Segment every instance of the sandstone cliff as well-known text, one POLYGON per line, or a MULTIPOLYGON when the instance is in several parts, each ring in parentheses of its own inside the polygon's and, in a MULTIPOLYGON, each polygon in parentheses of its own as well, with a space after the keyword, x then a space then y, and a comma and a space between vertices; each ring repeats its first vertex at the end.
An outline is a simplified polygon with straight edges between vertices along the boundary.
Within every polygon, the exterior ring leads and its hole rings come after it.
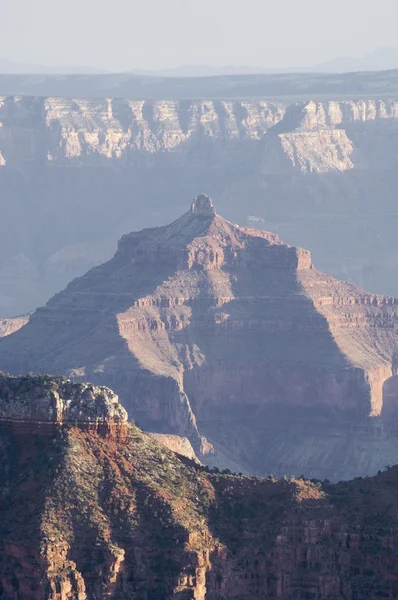
POLYGON ((109 389, 88 384, 73 383, 63 378, 55 379, 48 376, 36 377, 30 375, 19 378, 11 377, 0 373, 0 421, 47 423, 63 424, 74 423, 95 423, 108 420, 122 423, 127 421, 127 414, 120 404, 116 395, 109 389))
MULTIPOLYGON (((398 300, 369 293, 314 270, 309 251, 284 245, 275 234, 255 229, 239 228, 217 215, 209 197, 201 195, 193 202, 191 210, 169 225, 123 236, 114 259, 76 280, 33 315, 25 328, 0 341, 0 369, 14 373, 32 372, 63 374, 75 379, 113 387, 134 419, 146 430, 189 438, 198 457, 205 462, 246 472, 306 475, 334 480, 375 473, 380 468, 397 461, 398 444, 395 420, 383 418, 383 385, 393 374, 394 356, 397 348, 398 300)), ((397 414, 395 396, 388 397, 388 414, 397 414)))
MULTIPOLYGON (((323 484, 294 479, 259 479, 236 475, 212 474, 187 459, 179 458, 134 426, 126 424, 126 435, 120 442, 106 432, 86 431, 84 419, 75 426, 61 426, 50 434, 8 422, 0 424, 0 596, 6 600, 117 600, 158 598, 164 600, 276 599, 365 600, 396 597, 398 592, 396 569, 398 534, 397 490, 398 474, 396 466, 378 476, 337 485, 323 484)), ((40 379, 30 377, 30 387, 26 388, 26 380, 7 380, 3 378, 0 405, 20 386, 20 398, 27 404, 30 393, 39 392, 44 384, 40 379)), ((63 382, 47 380, 45 385, 60 390, 63 382)), ((84 388, 80 403, 84 415, 85 407, 84 388)))
POLYGON ((6 317, 27 312, 44 303, 72 279, 112 256, 117 239, 126 231, 157 225, 179 215, 186 199, 205 183, 228 219, 243 225, 267 223, 268 227, 295 244, 310 248, 321 268, 377 293, 398 295, 396 279, 396 232, 398 181, 396 176, 397 102, 395 98, 373 99, 311 100, 310 94, 306 100, 255 98, 232 98, 185 100, 106 99, 4 96, 0 98, 0 210, 3 217, 0 221, 0 314, 6 317))
POLYGON ((84 383, 74 383, 64 378, 52 378, 48 376, 37 376, 29 375, 17 378, 0 373, 0 425, 14 431, 16 435, 30 436, 34 432, 40 435, 53 435, 63 427, 73 425, 92 432, 100 432, 109 436, 114 436, 119 440, 125 435, 127 420, 127 412, 120 404, 116 395, 109 389, 103 386, 99 387, 84 383))
MULTIPOLYGON (((209 151, 217 155, 218 167, 222 163, 229 165, 240 145, 269 140, 273 150, 269 155, 269 159, 279 149, 280 163, 271 162, 274 174, 292 170, 299 172, 323 172, 342 171, 354 168, 360 158, 354 152, 356 126, 377 123, 395 126, 398 118, 398 102, 394 100, 375 100, 307 101, 297 102, 261 100, 203 100, 199 101, 159 100, 154 101, 107 99, 98 100, 82 99, 0 97, 0 148, 3 166, 18 167, 27 162, 47 163, 53 166, 67 164, 71 166, 112 166, 116 163, 134 165, 154 164, 159 158, 168 165, 188 165, 194 152, 198 159, 205 160, 205 152, 209 151)), ((266 152, 263 161, 266 169, 268 157, 266 152)))

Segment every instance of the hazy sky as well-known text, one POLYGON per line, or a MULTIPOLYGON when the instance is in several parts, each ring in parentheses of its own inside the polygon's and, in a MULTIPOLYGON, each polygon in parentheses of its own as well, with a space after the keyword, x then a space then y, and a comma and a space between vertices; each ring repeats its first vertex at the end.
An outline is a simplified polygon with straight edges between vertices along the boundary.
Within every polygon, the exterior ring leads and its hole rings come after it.
POLYGON ((21 62, 52 65, 90 65, 110 70, 127 70, 137 68, 160 68, 184 64, 239 65, 245 64, 270 67, 300 66, 318 63, 333 57, 364 54, 379 46, 397 45, 398 0, 271 0, 97 0, 0 0, 0 57, 21 62))

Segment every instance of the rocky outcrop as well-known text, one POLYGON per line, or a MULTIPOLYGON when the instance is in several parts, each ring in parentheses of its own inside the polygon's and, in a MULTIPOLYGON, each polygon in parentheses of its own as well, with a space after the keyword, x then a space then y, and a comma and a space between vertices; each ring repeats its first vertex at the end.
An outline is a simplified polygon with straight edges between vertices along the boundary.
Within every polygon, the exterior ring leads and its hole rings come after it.
POLYGON ((13 333, 18 330, 22 327, 28 322, 29 318, 28 316, 21 316, 23 317, 18 317, 7 319, 0 319, 0 337, 4 337, 13 333))
POLYGON ((295 479, 251 478, 240 475, 208 473, 203 467, 176 455, 132 425, 127 425, 127 434, 122 443, 78 427, 63 427, 48 436, 37 433, 25 437, 24 444, 16 443, 9 425, 3 425, 0 429, 0 595, 6 600, 87 600, 160 598, 167 600, 182 598, 201 600, 273 598, 306 600, 310 597, 322 600, 375 600, 380 597, 395 598, 397 594, 396 559, 398 536, 397 504, 398 474, 396 467, 374 477, 337 485, 323 484, 295 479))
POLYGON ((383 430, 379 437, 376 421, 383 413, 383 383, 393 375, 393 358, 397 347, 398 299, 374 295, 316 271, 308 251, 283 244, 275 234, 256 229, 240 228, 217 215, 211 199, 203 194, 194 200, 189 211, 169 225, 123 235, 114 258, 71 284, 32 316, 26 327, 0 342, 0 369, 16 374, 30 372, 62 374, 74 379, 114 387, 131 416, 146 430, 188 438, 199 458, 210 465, 263 474, 296 474, 336 480, 373 473, 396 460, 398 440, 383 430))
POLYGON ((94 431, 100 431, 106 434, 114 433, 120 437, 126 429, 127 413, 118 401, 118 397, 110 389, 83 383, 75 383, 63 378, 54 379, 48 376, 36 376, 30 375, 18 378, 0 373, 0 425, 7 425, 20 433, 24 432, 28 435, 37 430, 52 432, 63 426, 70 424, 94 431))

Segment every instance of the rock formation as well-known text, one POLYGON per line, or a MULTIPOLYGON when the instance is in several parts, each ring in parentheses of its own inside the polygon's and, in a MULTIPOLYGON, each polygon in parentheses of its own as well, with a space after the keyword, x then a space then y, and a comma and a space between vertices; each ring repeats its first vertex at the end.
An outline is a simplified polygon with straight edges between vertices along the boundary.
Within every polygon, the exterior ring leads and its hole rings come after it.
POLYGON ((6 375, 0 373, 0 424, 13 427, 20 432, 26 431, 30 435, 33 430, 52 433, 65 425, 73 425, 90 430, 97 431, 113 432, 119 436, 123 433, 127 420, 127 412, 120 404, 116 395, 109 389, 103 386, 99 387, 84 383, 75 383, 63 378, 54 378, 47 376, 37 376, 29 375, 19 378, 6 375))
POLYGON ((22 327, 28 322, 29 318, 28 316, 21 316, 23 317, 18 317, 6 319, 0 319, 0 337, 4 337, 13 333, 22 327))
POLYGON ((156 433, 151 432, 149 435, 155 440, 167 448, 171 450, 177 454, 198 462, 195 452, 190 441, 186 438, 180 436, 156 433))
POLYGON ((337 480, 373 473, 398 459, 398 442, 393 431, 398 429, 390 419, 383 418, 383 385, 393 374, 393 365, 398 339, 398 299, 373 295, 315 270, 308 251, 282 244, 275 234, 255 229, 239 228, 216 214, 211 198, 202 195, 195 199, 190 210, 171 224, 122 236, 115 258, 78 279, 33 314, 28 325, 0 342, 0 369, 16 374, 28 372, 62 374, 74 379, 112 387, 138 425, 149 431, 187 437, 201 461, 248 473, 303 474, 307 476, 337 480))
MULTIPOLYGON (((395 128, 398 117, 398 101, 394 99, 376 100, 370 99, 358 100, 324 101, 308 100, 300 102, 272 101, 268 99, 228 100, 130 100, 112 99, 4 97, 0 95, 0 148, 3 166, 18 167, 34 161, 51 166, 73 165, 97 167, 110 167, 119 161, 121 168, 127 162, 131 165, 154 165, 159 156, 171 167, 177 164, 188 168, 193 153, 202 161, 206 160, 205 151, 209 151, 217 161, 217 167, 230 164, 237 152, 243 165, 252 163, 254 156, 250 151, 246 156, 238 152, 242 144, 250 148, 250 142, 264 142, 267 146, 261 158, 262 172, 272 169, 274 174, 293 172, 317 173, 338 172, 363 166, 361 154, 371 150, 363 146, 365 140, 361 140, 370 124, 395 128), (17 148, 14 143, 17 138, 23 143, 17 148), (35 131, 34 125, 38 122, 41 131, 35 131)), ((388 146, 380 160, 389 154, 388 146)), ((393 162, 393 156, 389 156, 389 163, 393 162)))
POLYGON ((7 318, 39 307, 72 279, 113 256, 116 240, 126 231, 161 224, 180 215, 187 199, 204 185, 216 199, 218 210, 233 222, 245 225, 267 223, 267 227, 295 245, 311 248, 320 268, 340 278, 347 279, 375 293, 398 295, 397 271, 397 210, 398 180, 396 174, 398 103, 394 97, 331 100, 319 99, 309 91, 307 100, 288 99, 276 102, 258 93, 252 99, 248 93, 231 98, 216 93, 217 101, 199 95, 199 100, 158 99, 154 100, 123 99, 118 98, 90 99, 71 93, 63 94, 0 97, 0 270, 0 314, 7 318))
POLYGON ((398 583, 396 571, 398 539, 398 513, 397 509, 398 469, 394 467, 374 477, 336 485, 315 483, 298 479, 252 478, 240 475, 210 473, 192 461, 177 456, 134 426, 125 422, 126 434, 122 440, 85 427, 88 418, 97 413, 91 406, 94 397, 102 415, 125 417, 123 410, 115 406, 115 396, 108 390, 39 378, 12 379, 3 377, 1 381, 0 403, 2 407, 18 392, 19 401, 27 407, 31 396, 34 414, 43 390, 55 391, 67 400, 72 392, 84 418, 74 426, 63 424, 50 433, 25 427, 23 444, 17 436, 21 422, 3 421, 0 427, 0 596, 5 600, 121 600, 157 598, 164 600, 189 599, 201 600, 275 598, 283 600, 315 598, 319 600, 372 600, 398 597, 398 583))

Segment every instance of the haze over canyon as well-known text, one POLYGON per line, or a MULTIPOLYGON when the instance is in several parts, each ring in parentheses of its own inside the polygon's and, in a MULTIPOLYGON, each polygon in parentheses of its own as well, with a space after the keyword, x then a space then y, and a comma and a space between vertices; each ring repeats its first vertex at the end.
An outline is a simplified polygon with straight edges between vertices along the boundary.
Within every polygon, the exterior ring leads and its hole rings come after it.
POLYGON ((398 92, 397 1, 344 0, 266 3, 262 0, 148 0, 144 2, 93 0, 2 0, 0 14, 0 600, 394 600, 398 599, 398 92))
POLYGON ((369 600, 397 597, 398 385, 398 206, 398 70, 372 73, 249 75, 210 77, 171 77, 124 74, 38 75, 0 75, 0 557, 0 597, 12 600, 237 600, 261 598, 288 600, 369 600))
POLYGON ((204 188, 209 191, 226 218, 241 225, 265 227, 291 243, 310 249, 319 268, 374 292, 398 296, 396 277, 397 214, 396 135, 398 108, 396 99, 290 100, 249 99, 207 100, 167 100, 73 99, 10 96, 0 99, 0 175, 2 209, 7 218, 1 220, 0 313, 3 318, 20 315, 35 309, 74 278, 112 255, 118 238, 127 231, 164 223, 181 214, 188 199, 204 188))

